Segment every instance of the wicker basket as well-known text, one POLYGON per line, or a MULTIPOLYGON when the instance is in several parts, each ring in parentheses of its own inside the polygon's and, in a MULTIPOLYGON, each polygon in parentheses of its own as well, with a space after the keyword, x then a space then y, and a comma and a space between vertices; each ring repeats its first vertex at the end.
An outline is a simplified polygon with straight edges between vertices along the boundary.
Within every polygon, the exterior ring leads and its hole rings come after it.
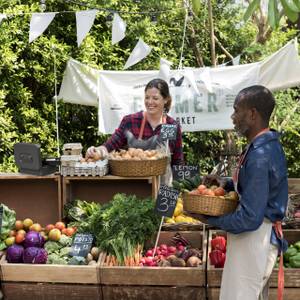
POLYGON ((114 160, 110 159, 109 162, 110 167, 110 171, 112 175, 127 177, 134 177, 155 176, 165 174, 168 160, 167 156, 159 159, 155 160, 114 160))
POLYGON ((196 195, 192 195, 188 193, 183 193, 183 200, 184 210, 191 213, 208 215, 213 216, 218 216, 233 212, 238 206, 238 201, 233 200, 222 197, 214 196, 196 195))

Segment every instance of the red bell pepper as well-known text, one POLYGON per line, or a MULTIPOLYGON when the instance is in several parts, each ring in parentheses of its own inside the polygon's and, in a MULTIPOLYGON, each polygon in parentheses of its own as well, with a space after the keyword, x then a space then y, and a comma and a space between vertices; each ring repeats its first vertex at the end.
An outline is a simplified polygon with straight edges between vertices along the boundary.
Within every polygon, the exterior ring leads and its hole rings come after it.
POLYGON ((219 250, 225 253, 226 251, 226 240, 224 236, 216 236, 215 238, 211 240, 211 244, 212 250, 219 250))
POLYGON ((226 255, 222 251, 218 250, 214 250, 210 252, 209 255, 211 265, 213 265, 217 268, 223 268, 225 263, 226 255))

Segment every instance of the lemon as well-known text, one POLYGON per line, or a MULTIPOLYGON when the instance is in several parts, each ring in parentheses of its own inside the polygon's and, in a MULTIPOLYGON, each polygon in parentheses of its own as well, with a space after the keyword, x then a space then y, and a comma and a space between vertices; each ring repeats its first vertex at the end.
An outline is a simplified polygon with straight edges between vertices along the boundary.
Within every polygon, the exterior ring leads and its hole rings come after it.
POLYGON ((177 215, 179 216, 175 217, 175 222, 177 223, 186 222, 186 218, 182 215, 177 215))
POLYGON ((174 222, 176 221, 172 218, 165 218, 165 223, 172 224, 176 223, 174 222))
POLYGON ((177 217, 178 216, 183 212, 183 205, 181 203, 177 203, 177 204, 174 211, 173 216, 177 217))

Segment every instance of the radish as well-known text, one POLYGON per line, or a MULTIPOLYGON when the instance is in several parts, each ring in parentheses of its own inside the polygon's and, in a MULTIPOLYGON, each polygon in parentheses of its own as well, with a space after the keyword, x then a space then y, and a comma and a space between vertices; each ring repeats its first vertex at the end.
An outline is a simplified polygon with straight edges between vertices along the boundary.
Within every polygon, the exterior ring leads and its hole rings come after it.
POLYGON ((153 256, 153 252, 150 248, 148 251, 147 249, 146 256, 147 257, 152 257, 153 256))

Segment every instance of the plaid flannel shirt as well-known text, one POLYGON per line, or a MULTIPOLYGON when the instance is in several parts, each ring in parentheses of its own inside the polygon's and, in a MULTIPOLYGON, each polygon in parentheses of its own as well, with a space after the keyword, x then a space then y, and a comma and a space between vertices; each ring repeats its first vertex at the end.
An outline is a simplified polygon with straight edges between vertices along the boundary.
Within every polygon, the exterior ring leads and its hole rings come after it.
MULTIPOLYGON (((141 111, 136 113, 125 116, 122 120, 119 126, 108 140, 103 144, 108 150, 108 152, 119 149, 127 147, 127 140, 125 136, 125 131, 127 130, 131 131, 135 138, 138 138, 143 118, 143 112, 141 111)), ((173 124, 177 126, 177 135, 176 140, 169 141, 170 151, 172 155, 171 164, 174 165, 183 164, 182 138, 181 130, 180 126, 174 119, 167 115, 166 124, 173 124)), ((146 121, 142 139, 147 139, 155 135, 160 135, 161 125, 158 125, 154 131, 148 121, 146 121)))

